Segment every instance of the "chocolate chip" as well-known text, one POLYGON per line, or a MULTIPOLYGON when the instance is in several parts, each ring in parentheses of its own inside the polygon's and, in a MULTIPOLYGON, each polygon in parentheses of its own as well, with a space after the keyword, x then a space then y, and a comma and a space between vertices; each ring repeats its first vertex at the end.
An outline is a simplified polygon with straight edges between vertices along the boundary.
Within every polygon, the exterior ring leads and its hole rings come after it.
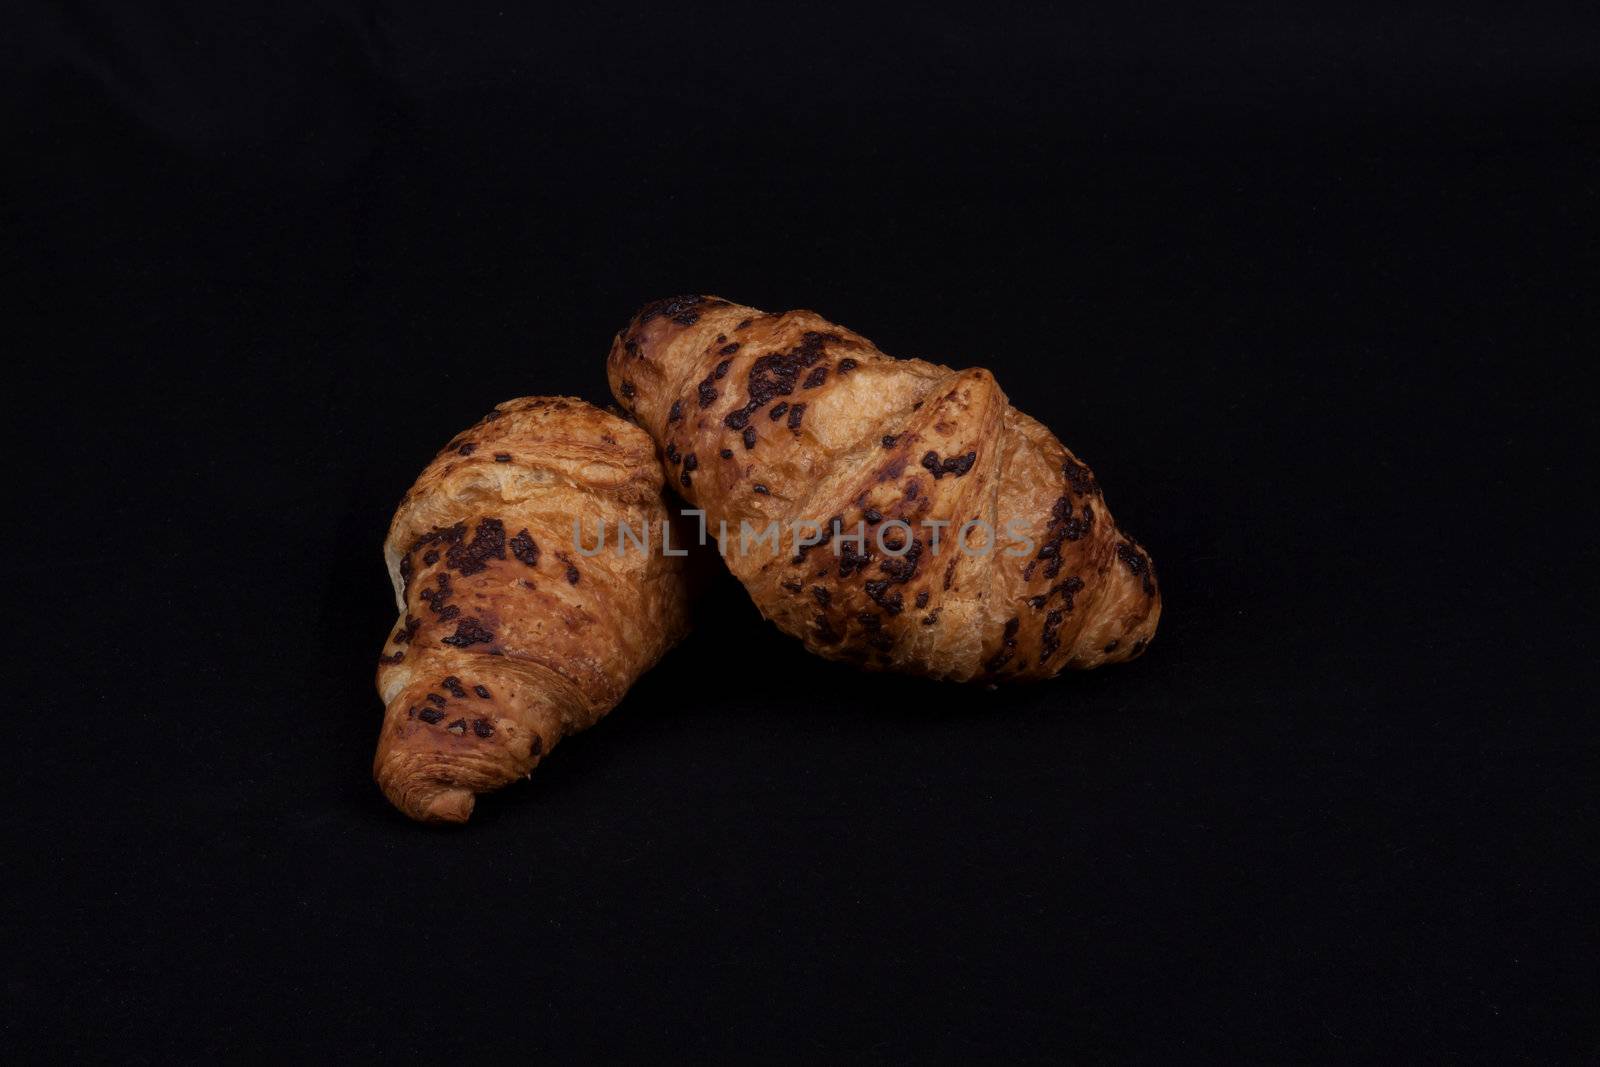
POLYGON ((429 725, 435 724, 442 720, 445 716, 445 712, 432 708, 422 709, 416 716, 429 725))
POLYGON ((478 697, 485 699, 489 699, 491 695, 489 690, 483 685, 480 684, 473 687, 474 691, 478 697))
POLYGON ((870 598, 887 612, 891 616, 899 614, 903 608, 902 594, 897 591, 889 592, 891 581, 887 579, 864 582, 864 590, 870 598))
POLYGON ((479 718, 474 721, 473 726, 474 733, 481 738, 488 738, 493 734, 494 730, 493 726, 487 719, 479 718))
POLYGON ((748 399, 745 405, 724 415, 724 424, 731 429, 742 429, 747 423, 750 415, 776 398, 793 393, 801 373, 823 360, 826 342, 842 340, 837 334, 807 331, 802 336, 800 343, 787 352, 767 354, 757 359, 752 366, 747 381, 748 399))
POLYGON ((421 624, 421 620, 407 614, 402 628, 394 635, 393 640, 396 644, 406 644, 412 640, 421 624))
POLYGON ((503 523, 498 518, 484 518, 479 522, 471 542, 456 541, 450 545, 446 553, 446 564, 465 577, 484 571, 491 559, 505 559, 506 538, 503 523))
POLYGON ((1087 466, 1069 457, 1063 463, 1063 471, 1069 486, 1074 494, 1081 496, 1099 492, 1092 471, 1087 466))
POLYGON ((1153 570, 1147 558, 1131 542, 1123 541, 1116 546, 1116 554, 1133 575, 1140 579, 1142 589, 1146 596, 1153 596, 1155 590, 1153 570))
POLYGON ((986 670, 992 673, 997 672, 1013 658, 1017 645, 1016 637, 1020 624, 1019 617, 1013 617, 1005 624, 1002 644, 1000 648, 990 660, 985 663, 986 670))
POLYGON ((1059 648, 1060 644, 1057 630, 1067 614, 1067 610, 1057 609, 1049 613, 1042 628, 1039 660, 1041 664, 1050 658, 1059 648))
POLYGON ((963 456, 945 459, 942 466, 944 471, 959 477, 967 473, 974 464, 976 456, 975 451, 970 451, 963 456))
POLYGON ((513 557, 530 567, 535 567, 539 564, 540 554, 539 547, 530 535, 528 529, 523 529, 514 537, 510 540, 509 544, 513 557))
POLYGON ((476 643, 487 643, 493 641, 494 635, 477 620, 469 617, 460 622, 454 635, 442 639, 443 643, 458 647, 467 647, 476 643))
POLYGON ((702 306, 723 306, 727 302, 708 299, 703 295, 685 294, 652 302, 640 311, 635 321, 635 325, 643 325, 657 317, 667 317, 674 323, 684 326, 691 326, 699 320, 702 306))

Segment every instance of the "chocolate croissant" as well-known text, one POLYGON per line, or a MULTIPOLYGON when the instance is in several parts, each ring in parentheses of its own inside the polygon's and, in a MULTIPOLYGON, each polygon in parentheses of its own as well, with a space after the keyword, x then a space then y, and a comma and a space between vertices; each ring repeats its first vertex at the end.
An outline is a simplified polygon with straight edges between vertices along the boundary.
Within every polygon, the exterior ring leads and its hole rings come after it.
POLYGON ((1138 657, 1155 633, 1162 605, 1154 567, 1144 548, 1116 527, 1093 473, 1039 423, 1011 406, 990 372, 887 357, 861 336, 803 309, 774 315, 715 297, 690 295, 650 303, 614 339, 607 371, 615 397, 662 447, 673 487, 704 513, 707 529, 763 614, 823 657, 943 679, 1003 682, 1050 678, 1064 668, 1085 669, 1138 657))
POLYGON ((688 629, 684 558, 661 550, 666 511, 655 445, 640 428, 576 399, 531 397, 505 402, 444 447, 402 500, 387 535, 385 553, 401 616, 380 657, 376 684, 386 707, 373 775, 390 801, 409 817, 426 822, 465 822, 477 795, 528 775, 561 738, 595 724, 688 629), (614 529, 619 521, 655 541, 649 550, 590 553, 602 523, 614 529))

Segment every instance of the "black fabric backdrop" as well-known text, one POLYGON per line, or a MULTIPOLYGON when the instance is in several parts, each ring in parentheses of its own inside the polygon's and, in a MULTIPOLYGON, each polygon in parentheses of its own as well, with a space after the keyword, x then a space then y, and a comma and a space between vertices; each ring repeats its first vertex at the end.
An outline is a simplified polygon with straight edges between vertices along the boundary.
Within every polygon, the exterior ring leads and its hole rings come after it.
POLYGON ((178 1054, 866 1058, 1589 1058, 1596 1055, 1594 546, 1593 415, 1598 27, 1567 14, 1368 11, 1057 9, 990 4, 964 10, 322 8, 59 4, 31 8, 6 36, 4 259, 11 480, 6 905, 6 1043, 12 1053, 152 1061, 178 1054), (1159 637, 1136 664, 996 693, 862 674, 807 657, 725 583, 702 598, 699 629, 593 731, 565 743, 529 782, 484 800, 464 831, 419 829, 390 810, 368 778, 379 715, 372 668, 394 610, 379 548, 393 505, 437 447, 502 399, 536 392, 608 400, 602 363, 612 332, 645 300, 685 291, 823 312, 897 355, 992 368, 1009 394, 1093 465, 1119 518, 1154 554, 1167 600, 1159 637))

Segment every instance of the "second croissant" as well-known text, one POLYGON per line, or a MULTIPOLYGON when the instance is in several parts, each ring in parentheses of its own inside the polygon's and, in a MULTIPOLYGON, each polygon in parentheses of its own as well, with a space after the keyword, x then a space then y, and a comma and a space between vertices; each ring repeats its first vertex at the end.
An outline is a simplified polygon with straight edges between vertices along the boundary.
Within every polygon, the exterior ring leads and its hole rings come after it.
POLYGON ((961 681, 1006 682, 1038 679, 1138 657, 1154 635, 1162 607, 1154 566, 1145 550, 1116 526, 1094 474, 1044 426, 1011 406, 990 372, 887 357, 866 339, 807 310, 767 313, 711 296, 689 295, 647 304, 615 339, 607 364, 612 393, 663 448, 669 483, 704 514, 726 560, 764 615, 820 655, 865 666, 961 681))

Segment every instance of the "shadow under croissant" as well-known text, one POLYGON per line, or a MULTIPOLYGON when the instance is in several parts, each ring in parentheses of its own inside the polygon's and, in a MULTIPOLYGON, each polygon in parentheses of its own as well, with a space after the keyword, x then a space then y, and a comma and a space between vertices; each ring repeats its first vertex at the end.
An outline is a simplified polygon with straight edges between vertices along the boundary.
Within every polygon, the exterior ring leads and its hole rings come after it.
MULTIPOLYGON (((895 729, 1020 716, 1041 721, 1061 716, 1124 716, 1126 679, 1094 671, 1036 686, 960 686, 918 677, 859 670, 849 664, 819 660, 760 617, 741 586, 724 574, 703 592, 695 606, 696 630, 636 683, 614 711, 585 733, 563 740, 559 758, 541 763, 528 780, 475 799, 470 790, 445 788, 434 800, 441 810, 427 822, 442 828, 473 822, 493 825, 516 811, 589 806, 598 781, 613 785, 624 778, 645 794, 671 792, 682 771, 662 768, 662 752, 675 752, 685 736, 698 736, 709 723, 736 720, 738 729, 777 738, 792 730, 795 745, 806 745, 819 729, 844 744, 869 745, 883 726, 895 729), (684 701, 680 695, 703 683, 706 662, 718 662, 719 699, 705 703, 684 701)), ((807 760, 829 759, 808 748, 807 760)))

